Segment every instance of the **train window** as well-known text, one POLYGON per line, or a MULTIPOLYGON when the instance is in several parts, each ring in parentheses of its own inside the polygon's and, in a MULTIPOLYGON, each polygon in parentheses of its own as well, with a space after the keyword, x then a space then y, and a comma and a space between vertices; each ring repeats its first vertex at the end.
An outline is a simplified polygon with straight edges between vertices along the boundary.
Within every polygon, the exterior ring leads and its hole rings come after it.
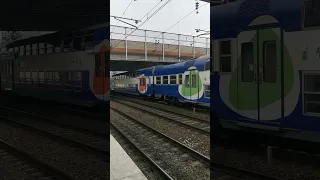
POLYGON ((320 94, 305 94, 304 97, 304 110, 306 114, 315 113, 320 114, 320 94))
POLYGON ((277 55, 276 42, 274 41, 265 41, 263 44, 263 78, 264 82, 268 82, 273 83, 271 82, 276 82, 277 74, 277 55))
POLYGON ((23 82, 25 78, 25 72, 24 71, 20 71, 19 76, 20 84, 22 80, 23 82))
POLYGON ((210 70, 210 60, 209 60, 205 62, 204 66, 204 70, 210 70))
POLYGON ((24 48, 25 47, 21 46, 19 48, 19 56, 23 56, 24 54, 24 48))
POLYGON ((188 88, 190 87, 190 75, 186 75, 185 78, 185 87, 188 88))
POLYGON ((320 74, 310 73, 305 73, 304 76, 304 113, 319 113, 320 115, 320 74))
POLYGON ((170 78, 170 84, 177 84, 177 80, 176 75, 171 75, 170 78))
POLYGON ((254 71, 253 67, 254 63, 253 48, 253 43, 251 42, 241 43, 241 78, 243 82, 253 82, 254 78, 254 71))
POLYGON ((38 42, 36 45, 36 54, 38 55, 40 52, 40 47, 38 42))
POLYGON ((26 46, 23 46, 23 55, 26 55, 27 54, 27 50, 26 46))
POLYGON ((45 54, 45 47, 44 43, 39 43, 39 54, 45 54))
POLYGON ((320 73, 319 75, 317 74, 309 74, 304 76, 304 91, 309 92, 320 92, 320 73))
POLYGON ((75 73, 73 72, 67 72, 67 82, 68 84, 72 84, 74 79, 75 79, 73 75, 75 73))
POLYGON ((210 98, 210 85, 204 85, 205 93, 204 92, 205 97, 210 98))
POLYGON ((54 48, 54 52, 61 52, 61 47, 57 46, 55 47, 54 48))
POLYGON ((156 84, 161 84, 161 76, 157 76, 156 79, 156 84))
POLYGON ((226 56, 228 57, 220 57, 220 72, 231 72, 231 56, 226 56))
POLYGON ((26 55, 31 55, 32 54, 31 51, 31 46, 27 45, 26 48, 26 55))
POLYGON ((168 77, 170 76, 163 76, 163 84, 168 84, 168 77))
POLYGON ((46 81, 45 79, 46 83, 47 84, 51 84, 52 82, 52 72, 48 71, 46 73, 46 81))
POLYGON ((59 84, 60 80, 60 77, 58 72, 53 72, 53 79, 55 84, 59 84))
POLYGON ((37 71, 33 71, 32 70, 31 77, 33 83, 37 83, 38 81, 38 75, 37 71))
POLYGON ((197 87, 197 83, 196 76, 197 78, 196 74, 192 74, 192 83, 191 81, 192 88, 196 88, 197 87))
POLYGON ((77 76, 76 79, 80 81, 82 80, 82 73, 81 72, 77 72, 77 76))
POLYGON ((53 48, 54 48, 52 44, 46 44, 47 46, 47 53, 52 53, 53 52, 53 48))
POLYGON ((316 27, 320 26, 320 1, 318 0, 305 0, 304 8, 304 26, 305 28, 312 27, 316 27))
POLYGON ((179 85, 182 85, 182 79, 183 81, 182 76, 182 74, 180 74, 178 75, 179 81, 179 85))
POLYGON ((101 64, 101 57, 100 53, 96 53, 95 56, 95 71, 96 77, 102 77, 101 64))
POLYGON ((26 83, 30 83, 31 79, 30 72, 28 69, 25 73, 26 83))
POLYGON ((43 71, 39 71, 38 74, 39 78, 39 82, 42 83, 44 83, 45 80, 44 73, 43 71))
POLYGON ((225 41, 220 41, 220 72, 231 72, 231 41, 229 40, 225 41))
POLYGON ((230 55, 231 53, 231 41, 229 40, 227 41, 220 41, 220 55, 230 55))
POLYGON ((35 55, 37 54, 37 44, 33 44, 31 45, 32 47, 32 54, 35 55))

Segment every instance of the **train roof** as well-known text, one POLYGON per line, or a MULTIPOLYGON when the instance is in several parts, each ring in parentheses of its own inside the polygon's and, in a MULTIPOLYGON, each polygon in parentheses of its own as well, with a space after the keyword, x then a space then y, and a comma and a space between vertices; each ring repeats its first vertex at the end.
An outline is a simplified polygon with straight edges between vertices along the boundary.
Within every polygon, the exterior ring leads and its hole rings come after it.
POLYGON ((95 38, 92 39, 103 38, 107 38, 109 37, 110 27, 106 25, 103 24, 101 25, 92 26, 78 30, 68 30, 60 31, 52 33, 39 36, 32 37, 15 41, 12 42, 7 44, 6 45, 7 48, 11 48, 21 46, 33 44, 46 42, 47 43, 56 44, 60 44, 62 39, 66 39, 79 36, 88 35, 95 33, 95 36, 99 36, 95 38), (105 37, 100 37, 103 36, 105 37))
MULTIPOLYGON (((242 30, 247 29, 250 23, 257 18, 264 15, 269 15, 273 17, 277 20, 279 25, 287 31, 296 31, 301 30, 301 23, 303 4, 303 0, 244 0, 211 7, 210 23, 211 25, 211 38, 214 39, 232 38, 237 36, 238 33, 242 30)), ((265 22, 267 20, 262 18, 263 19, 258 19, 262 22, 265 22)), ((273 25, 277 25, 277 24, 271 23, 273 25)))
POLYGON ((186 71, 189 67, 194 66, 198 69, 199 69, 203 70, 205 62, 210 59, 210 56, 208 55, 204 56, 202 56, 196 59, 189 60, 184 62, 177 63, 163 66, 161 68, 157 68, 155 72, 155 75, 160 75, 171 74, 182 73, 186 71))
POLYGON ((111 76, 114 76, 112 77, 123 75, 134 75, 137 73, 134 71, 129 71, 131 72, 127 72, 119 73, 111 76))

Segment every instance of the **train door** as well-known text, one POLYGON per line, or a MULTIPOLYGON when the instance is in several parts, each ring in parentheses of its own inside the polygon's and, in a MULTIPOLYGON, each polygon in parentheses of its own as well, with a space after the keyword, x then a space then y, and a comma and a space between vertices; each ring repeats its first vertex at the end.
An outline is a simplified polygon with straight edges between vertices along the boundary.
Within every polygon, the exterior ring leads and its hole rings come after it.
POLYGON ((185 74, 184 90, 184 95, 187 100, 193 101, 197 101, 199 98, 199 92, 201 89, 199 88, 201 88, 199 84, 199 75, 197 70, 195 69, 191 70, 189 70, 188 73, 185 74))
POLYGON ((107 54, 107 47, 104 45, 102 45, 99 52, 95 54, 95 65, 94 78, 93 85, 94 93, 99 96, 101 100, 108 100, 109 98, 107 95, 107 93, 110 89, 110 76, 108 68, 109 58, 109 57, 107 54))
POLYGON ((2 65, 1 72, 1 89, 8 89, 12 90, 14 87, 14 80, 13 82, 14 76, 14 57, 10 56, 3 55, 1 58, 1 67, 2 65))
POLYGON ((238 37, 238 81, 237 94, 238 102, 237 107, 239 114, 248 119, 252 119, 265 124, 269 120, 277 119, 281 117, 281 108, 283 108, 281 95, 282 89, 281 81, 282 77, 281 69, 282 59, 281 31, 280 28, 271 28, 269 29, 263 29, 241 32, 238 37))

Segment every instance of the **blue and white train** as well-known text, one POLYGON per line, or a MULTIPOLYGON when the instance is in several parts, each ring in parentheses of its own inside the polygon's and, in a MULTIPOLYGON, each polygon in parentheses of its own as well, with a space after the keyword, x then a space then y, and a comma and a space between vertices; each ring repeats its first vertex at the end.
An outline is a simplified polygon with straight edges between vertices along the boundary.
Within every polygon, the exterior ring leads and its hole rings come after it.
POLYGON ((203 106, 210 106, 210 56, 204 56, 197 59, 169 65, 162 66, 158 66, 142 69, 132 73, 123 73, 114 76, 114 83, 113 87, 115 92, 120 92, 129 94, 150 96, 151 97, 161 97, 165 100, 172 102, 183 102, 194 103, 203 106))
POLYGON ((211 110, 215 118, 216 125, 219 123, 223 129, 239 130, 263 133, 293 139, 312 142, 320 142, 320 20, 320 0, 243 0, 237 2, 211 7, 211 35, 213 46, 211 50, 213 60, 213 71, 211 78, 212 89, 211 110))
POLYGON ((17 41, 11 43, 7 45, 8 51, 10 55, 4 55, 0 57, 1 77, 1 90, 8 89, 14 91, 17 95, 37 98, 47 100, 53 100, 58 102, 86 106, 90 107, 108 104, 110 93, 109 54, 109 46, 110 30, 109 26, 102 26, 83 29, 76 32, 59 32, 17 41))

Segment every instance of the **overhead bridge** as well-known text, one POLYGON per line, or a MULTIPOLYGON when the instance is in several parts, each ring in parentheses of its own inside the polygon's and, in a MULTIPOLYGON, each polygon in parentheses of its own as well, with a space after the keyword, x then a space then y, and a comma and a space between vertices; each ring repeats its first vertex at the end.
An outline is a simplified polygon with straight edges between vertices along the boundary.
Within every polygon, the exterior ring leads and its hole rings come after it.
POLYGON ((110 63, 110 71, 129 71, 131 72, 136 70, 153 66, 160 65, 166 65, 174 63, 175 62, 164 62, 146 61, 133 61, 115 60, 111 60, 110 63))
POLYGON ((166 64, 176 63, 206 55, 208 55, 210 51, 210 44, 209 37, 199 37, 190 35, 176 34, 172 33, 149 30, 134 29, 129 27, 111 26, 110 30, 111 34, 110 50, 111 70, 116 71, 129 71, 161 64, 165 65, 166 64))

